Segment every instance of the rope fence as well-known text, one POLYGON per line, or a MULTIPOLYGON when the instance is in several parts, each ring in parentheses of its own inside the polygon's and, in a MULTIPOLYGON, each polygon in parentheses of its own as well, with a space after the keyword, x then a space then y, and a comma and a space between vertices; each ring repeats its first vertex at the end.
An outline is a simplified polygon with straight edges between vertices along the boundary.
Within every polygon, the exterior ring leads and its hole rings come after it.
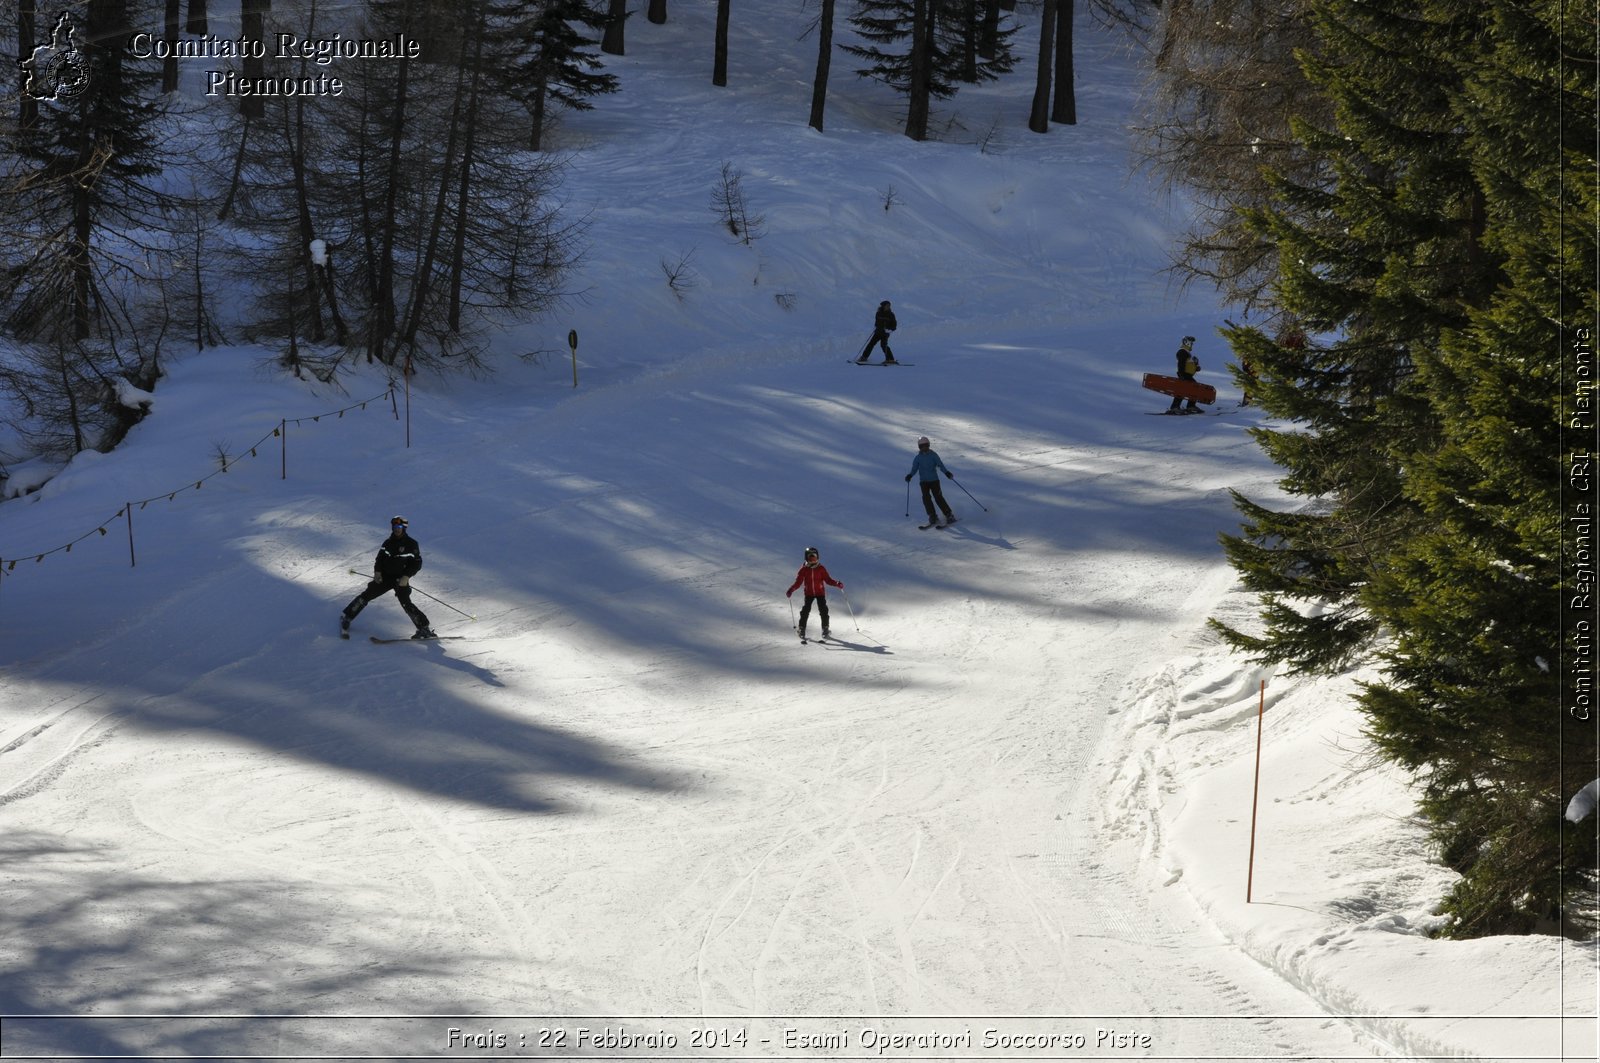
POLYGON ((277 426, 236 458, 224 459, 216 470, 173 490, 142 499, 127 502, 111 517, 67 543, 41 551, 20 552, 13 556, 0 557, 0 578, 14 575, 18 563, 30 560, 36 564, 55 554, 70 554, 73 548, 86 540, 107 536, 111 526, 119 520, 125 520, 127 530, 130 567, 137 567, 133 516, 135 509, 142 511, 151 503, 176 500, 178 495, 191 491, 199 492, 207 481, 224 474, 247 458, 254 458, 274 439, 279 440, 280 458, 280 479, 288 479, 288 433, 291 426, 297 427, 309 423, 317 423, 326 418, 342 419, 346 413, 366 410, 369 405, 387 399, 397 421, 400 417, 395 389, 392 384, 385 392, 338 409, 317 414, 291 418, 281 418, 277 426))

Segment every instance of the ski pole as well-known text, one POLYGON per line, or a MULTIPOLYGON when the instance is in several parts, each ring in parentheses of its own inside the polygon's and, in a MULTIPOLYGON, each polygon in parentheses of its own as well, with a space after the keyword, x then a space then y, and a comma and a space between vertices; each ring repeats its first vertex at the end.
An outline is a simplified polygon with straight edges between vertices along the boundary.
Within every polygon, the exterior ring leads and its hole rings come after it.
POLYGON ((977 504, 986 512, 988 512, 987 508, 980 502, 957 480, 951 475, 950 479, 959 487, 977 504))
MULTIPOLYGON (((415 593, 420 594, 432 601, 474 621, 478 618, 474 615, 467 613, 416 587, 408 588, 415 593)), ((349 569, 350 574, 372 578, 370 574, 354 569, 349 569)))
POLYGON ((418 588, 412 587, 410 589, 416 593, 421 594, 428 599, 465 617, 472 621, 476 621, 477 617, 471 614, 465 612, 418 588))
POLYGON ((853 624, 858 634, 860 631, 859 624, 856 618, 847 596, 842 588, 840 588, 840 595, 843 599, 851 616, 853 624))
POLYGON ((785 596, 790 608, 791 616, 791 626, 798 634, 798 628, 792 594, 785 596))

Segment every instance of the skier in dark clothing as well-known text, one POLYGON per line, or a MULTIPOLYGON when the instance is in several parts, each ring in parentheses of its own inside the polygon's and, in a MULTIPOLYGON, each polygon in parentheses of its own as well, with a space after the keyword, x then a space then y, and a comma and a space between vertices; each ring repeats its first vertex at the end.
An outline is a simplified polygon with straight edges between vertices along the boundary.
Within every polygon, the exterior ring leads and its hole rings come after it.
POLYGON ((897 321, 888 300, 884 300, 879 306, 875 315, 874 331, 868 343, 858 358, 857 363, 867 363, 874 346, 881 345, 884 355, 884 364, 897 364, 889 343, 889 334, 897 328, 897 321))
POLYGON ((924 435, 917 440, 918 452, 913 461, 911 471, 904 477, 908 483, 914 475, 919 477, 922 501, 928 515, 928 523, 922 527, 934 526, 939 523, 935 505, 944 513, 946 525, 958 520, 942 494, 942 487, 938 480, 938 473, 942 470, 947 478, 953 479, 953 474, 931 448, 930 440, 924 435))
MULTIPOLYGON (((1185 336, 1182 340, 1180 348, 1176 351, 1177 375, 1179 380, 1193 381, 1197 372, 1201 370, 1201 365, 1192 353, 1195 340, 1194 336, 1185 336)), ((1180 396, 1175 395, 1167 413, 1178 413, 1185 400, 1180 396)), ((1200 413, 1201 411, 1191 397, 1182 412, 1200 413)))
POLYGON ((829 613, 826 595, 826 586, 831 585, 843 590, 845 584, 832 578, 825 567, 820 564, 818 548, 808 547, 804 552, 804 562, 797 574, 796 580, 786 592, 786 597, 791 597, 795 590, 804 586, 805 593, 796 631, 803 640, 806 636, 806 628, 813 603, 817 608, 824 640, 829 637, 829 613))
POLYGON ((416 628, 413 639, 431 639, 437 637, 424 613, 412 601, 408 580, 422 568, 422 558, 419 544, 408 535, 408 523, 404 517, 396 516, 391 519, 391 534, 381 545, 374 560, 373 579, 363 591, 345 607, 341 615, 341 632, 347 634, 351 623, 368 603, 392 590, 416 628))

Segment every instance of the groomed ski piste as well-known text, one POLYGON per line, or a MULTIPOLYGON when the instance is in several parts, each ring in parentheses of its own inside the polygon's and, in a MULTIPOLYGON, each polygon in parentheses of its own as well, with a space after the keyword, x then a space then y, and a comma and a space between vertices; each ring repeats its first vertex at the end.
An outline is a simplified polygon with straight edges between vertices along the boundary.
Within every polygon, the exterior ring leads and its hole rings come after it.
POLYGON ((898 135, 899 102, 836 55, 825 135, 804 126, 815 47, 799 9, 766 1, 735 7, 729 89, 709 85, 711 11, 680 3, 665 26, 630 20, 621 94, 565 121, 566 200, 590 225, 568 312, 497 338, 499 370, 488 379, 421 377, 391 407, 379 368, 353 368, 333 388, 286 378, 262 348, 228 347, 173 361, 147 419, 111 454, 82 453, 36 492, 0 505, 0 1004, 7 1055, 482 1057, 506 1055, 747 1058, 1582 1059, 1595 1055, 1595 949, 1546 936, 1453 943, 1428 936, 1451 875, 1431 860, 1405 779, 1371 757, 1348 697, 1365 672, 1319 681, 1270 674, 1228 653, 1204 622, 1252 615, 1216 541, 1239 524, 1227 492, 1276 501, 1275 473, 1246 435, 1262 416, 1146 418, 1166 400, 1139 387, 1190 333, 1223 407, 1238 403, 1216 327, 1228 311, 1160 273, 1185 208, 1131 173, 1127 129, 1138 80, 1134 57, 1098 26, 1079 26, 1079 126, 1025 131, 1030 76, 963 92, 940 112, 942 139, 918 145, 898 135), (412 585, 444 642, 374 646, 412 631, 392 597, 373 602, 343 641, 336 624, 395 513, 406 515, 426 561, 412 585), (783 592, 812 544, 848 596, 830 590, 833 640, 801 646, 783 592), (961 522, 933 534, 903 477, 923 433, 958 478, 944 487, 961 522), (708 190, 729 161, 766 230, 751 246, 719 232, 708 190), (900 317, 894 348, 916 371, 865 375, 849 367, 885 297, 900 317), (661 265, 688 257, 695 285, 675 295, 661 265), (1259 797, 1253 764, 1265 681, 1259 797), (577 387, 564 336, 579 333, 577 387))

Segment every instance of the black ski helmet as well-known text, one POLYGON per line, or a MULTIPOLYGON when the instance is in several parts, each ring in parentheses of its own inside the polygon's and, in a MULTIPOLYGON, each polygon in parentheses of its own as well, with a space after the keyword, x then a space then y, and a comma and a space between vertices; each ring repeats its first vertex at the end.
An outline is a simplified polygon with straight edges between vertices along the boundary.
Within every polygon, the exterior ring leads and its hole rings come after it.
POLYGON ((1193 346, 1196 341, 1195 336, 1184 336, 1181 342, 1181 345, 1184 350, 1192 350, 1193 346))
POLYGON ((817 548, 813 546, 810 546, 804 549, 804 558, 807 560, 815 559, 819 557, 819 552, 817 548))
POLYGON ((888 307, 891 305, 889 300, 884 300, 880 303, 880 307, 888 307))

